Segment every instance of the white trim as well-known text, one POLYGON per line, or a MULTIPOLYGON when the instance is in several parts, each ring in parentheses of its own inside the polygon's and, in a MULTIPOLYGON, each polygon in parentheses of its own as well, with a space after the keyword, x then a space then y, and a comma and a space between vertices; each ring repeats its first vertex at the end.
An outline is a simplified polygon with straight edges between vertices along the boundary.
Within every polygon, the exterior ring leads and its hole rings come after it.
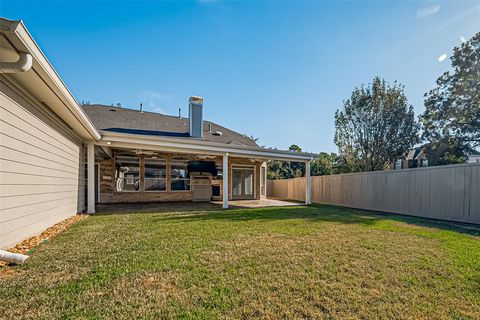
POLYGON ((198 140, 198 141, 182 140, 170 138, 132 134, 116 133, 105 131, 101 131, 103 137, 98 145, 108 146, 114 148, 120 148, 135 149, 135 148, 156 150, 168 152, 185 153, 205 153, 221 156, 227 153, 231 156, 249 158, 253 157, 260 158, 290 161, 298 161, 302 162, 312 159, 314 155, 307 153, 295 153, 287 151, 273 150, 265 149, 257 147, 250 147, 233 145, 229 145, 198 140))
POLYGON ((259 166, 259 180, 260 194, 260 198, 266 198, 267 196, 267 166, 265 162, 259 166), (264 193, 262 196, 262 169, 264 169, 264 176, 263 174, 264 182, 263 180, 264 186, 264 193))
POLYGON ((226 153, 223 156, 223 168, 222 166, 223 173, 222 171, 223 177, 222 176, 223 182, 223 207, 224 209, 228 209, 229 205, 228 206, 229 190, 229 170, 228 161, 229 155, 230 154, 226 153))
POLYGON ((311 185, 310 166, 310 161, 307 161, 305 164, 305 168, 306 186, 306 195, 305 204, 310 205, 311 203, 311 185))
MULTIPOLYGON (((101 136, 75 99, 72 94, 52 66, 24 25, 23 21, 12 21, 4 18, 0 18, 0 26, 4 34, 15 48, 18 52, 27 52, 31 54, 33 58, 33 68, 23 74, 30 77, 38 76, 49 90, 54 94, 73 117, 70 122, 71 126, 74 117, 76 123, 80 125, 77 129, 84 128, 80 130, 82 136, 88 136, 94 140, 100 140, 101 136)), ((65 122, 69 123, 62 115, 57 113, 65 122)))
POLYGON ((88 198, 87 203, 87 213, 91 214, 95 213, 95 146, 93 142, 89 142, 87 145, 87 180, 88 190, 87 194, 88 198))

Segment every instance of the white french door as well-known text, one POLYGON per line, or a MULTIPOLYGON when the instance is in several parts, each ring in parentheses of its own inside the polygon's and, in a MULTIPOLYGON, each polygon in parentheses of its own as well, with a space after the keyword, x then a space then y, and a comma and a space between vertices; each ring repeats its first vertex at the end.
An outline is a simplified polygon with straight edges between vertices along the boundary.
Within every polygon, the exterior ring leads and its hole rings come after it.
POLYGON ((254 199, 254 167, 239 167, 232 169, 232 198, 235 200, 243 200, 254 199))

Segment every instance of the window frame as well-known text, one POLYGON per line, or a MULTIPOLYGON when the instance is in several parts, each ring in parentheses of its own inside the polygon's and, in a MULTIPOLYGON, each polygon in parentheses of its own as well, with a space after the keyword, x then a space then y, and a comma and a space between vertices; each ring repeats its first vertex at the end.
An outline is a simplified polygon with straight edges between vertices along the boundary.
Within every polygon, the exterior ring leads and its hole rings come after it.
MULTIPOLYGON (((257 172, 256 165, 235 164, 232 164, 232 166, 229 171, 229 176, 231 176, 231 182, 229 181, 231 193, 233 197, 233 171, 236 170, 249 170, 253 171, 252 182, 252 189, 253 193, 252 196, 253 200, 256 200, 257 194, 257 186, 256 181, 258 173, 257 172)), ((252 200, 249 198, 245 200, 252 200)))
POLYGON ((151 192, 155 193, 159 192, 162 193, 167 192, 168 181, 167 180, 168 174, 167 159, 165 158, 143 158, 144 163, 143 164, 143 191, 146 192, 151 192), (146 174, 147 168, 147 162, 149 161, 161 161, 164 163, 165 169, 165 177, 159 178, 147 178, 146 174), (164 180, 165 182, 165 189, 163 190, 147 190, 146 187, 146 181, 148 180, 164 180))
POLYGON ((113 168, 114 172, 113 187, 114 192, 119 193, 137 193, 142 191, 141 170, 141 159, 139 156, 133 155, 115 155, 114 160, 114 164, 113 168), (121 178, 117 177, 117 160, 119 157, 122 158, 136 158, 138 162, 138 190, 118 190, 117 187, 117 183, 119 179, 125 180, 129 178, 125 177, 121 178))
POLYGON ((170 160, 170 165, 169 169, 170 173, 170 181, 169 185, 170 189, 170 192, 191 192, 191 181, 190 177, 188 177, 188 173, 189 174, 187 169, 189 160, 187 159, 182 159, 174 158, 170 160), (185 169, 186 175, 188 178, 173 178, 173 164, 176 162, 184 162, 185 164, 185 169), (174 181, 187 181, 188 189, 178 190, 173 189, 172 186, 174 181))

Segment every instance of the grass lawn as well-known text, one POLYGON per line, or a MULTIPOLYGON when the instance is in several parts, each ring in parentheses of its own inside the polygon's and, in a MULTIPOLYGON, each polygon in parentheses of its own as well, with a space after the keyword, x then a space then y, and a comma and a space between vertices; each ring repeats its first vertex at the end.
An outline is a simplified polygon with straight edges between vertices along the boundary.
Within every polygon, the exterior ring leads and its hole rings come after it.
POLYGON ((377 214, 328 206, 297 207, 175 213, 147 213, 91 216, 39 247, 27 264, 0 271, 0 317, 7 319, 21 318, 113 318, 117 319, 146 318, 371 318, 480 319, 480 237, 478 229, 463 228, 416 218, 377 214))

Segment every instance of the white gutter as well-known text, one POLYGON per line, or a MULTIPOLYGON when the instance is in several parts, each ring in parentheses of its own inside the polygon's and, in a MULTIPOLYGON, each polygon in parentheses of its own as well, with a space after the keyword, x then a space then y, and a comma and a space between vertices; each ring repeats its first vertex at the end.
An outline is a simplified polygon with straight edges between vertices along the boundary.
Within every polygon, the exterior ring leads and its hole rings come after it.
POLYGON ((309 161, 317 157, 315 154, 307 153, 300 153, 280 150, 266 149, 258 147, 253 147, 224 144, 204 141, 200 140, 196 141, 187 140, 181 140, 173 138, 121 133, 105 131, 101 131, 102 139, 99 144, 103 146, 123 148, 152 149, 161 151, 182 152, 196 152, 207 153, 215 155, 223 155, 227 153, 231 156, 264 158, 271 159, 291 161, 309 161))
POLYGON ((101 136, 93 124, 76 100, 63 81, 54 69, 29 32, 21 20, 17 21, 9 20, 4 18, 0 18, 0 30, 9 40, 18 52, 25 52, 29 54, 33 65, 29 68, 40 77, 45 83, 58 97, 66 109, 88 134, 89 139, 100 140, 101 136))
POLYGON ((0 62, 0 73, 16 73, 25 72, 31 69, 31 68, 33 64, 33 59, 31 55, 29 53, 19 52, 19 59, 15 62, 0 62))

